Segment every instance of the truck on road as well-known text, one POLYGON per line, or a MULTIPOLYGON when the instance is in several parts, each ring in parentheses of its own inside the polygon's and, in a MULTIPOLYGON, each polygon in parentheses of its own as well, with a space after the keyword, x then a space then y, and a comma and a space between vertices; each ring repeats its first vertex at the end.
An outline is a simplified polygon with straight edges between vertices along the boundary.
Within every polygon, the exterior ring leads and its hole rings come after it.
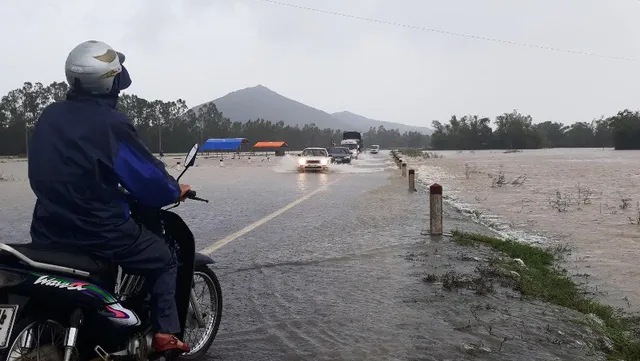
POLYGON ((364 151, 364 147, 362 139, 362 133, 355 131, 344 131, 342 139, 341 146, 348 147, 352 152, 353 158, 357 159, 358 154, 364 151))

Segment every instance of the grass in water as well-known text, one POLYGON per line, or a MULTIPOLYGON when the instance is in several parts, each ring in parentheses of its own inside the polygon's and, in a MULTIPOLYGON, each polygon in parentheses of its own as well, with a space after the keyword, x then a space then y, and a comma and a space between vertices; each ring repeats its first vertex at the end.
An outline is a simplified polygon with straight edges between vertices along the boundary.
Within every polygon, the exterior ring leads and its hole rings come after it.
POLYGON ((401 153, 409 157, 421 157, 423 156, 423 152, 421 149, 417 148, 404 148, 406 149, 401 149, 400 152, 401 153))
POLYGON ((524 263, 525 268, 516 262, 500 261, 499 266, 512 271, 518 272, 520 276, 514 288, 524 295, 578 311, 584 314, 594 314, 604 321, 604 326, 597 330, 601 332, 613 342, 612 347, 601 347, 602 351, 606 352, 611 359, 634 360, 640 360, 640 343, 638 329, 639 324, 638 320, 625 317, 622 311, 588 298, 581 287, 568 277, 565 270, 559 269, 556 264, 565 249, 559 248, 552 248, 546 249, 510 240, 503 240, 495 237, 455 231, 452 233, 454 242, 464 246, 472 246, 483 244, 503 253, 509 257, 521 259, 524 263))

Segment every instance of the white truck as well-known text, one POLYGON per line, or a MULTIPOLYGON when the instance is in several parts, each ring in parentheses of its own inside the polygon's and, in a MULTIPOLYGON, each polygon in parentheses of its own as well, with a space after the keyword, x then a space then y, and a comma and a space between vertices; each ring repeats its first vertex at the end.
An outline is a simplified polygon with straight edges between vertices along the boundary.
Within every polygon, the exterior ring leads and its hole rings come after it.
POLYGON ((357 159, 357 155, 364 151, 364 146, 362 137, 362 133, 357 131, 344 131, 343 134, 341 144, 343 146, 349 147, 351 149, 354 159, 357 159))
POLYGON ((358 141, 354 139, 346 139, 341 141, 341 146, 349 148, 350 151, 352 155, 352 159, 357 159, 360 152, 358 141))

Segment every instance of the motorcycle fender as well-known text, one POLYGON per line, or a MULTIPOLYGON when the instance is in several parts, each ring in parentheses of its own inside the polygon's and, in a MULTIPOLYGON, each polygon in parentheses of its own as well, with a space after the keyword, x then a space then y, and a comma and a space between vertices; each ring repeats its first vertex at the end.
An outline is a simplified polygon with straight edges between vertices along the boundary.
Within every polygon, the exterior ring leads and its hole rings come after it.
POLYGON ((196 253, 195 256, 195 266, 203 266, 216 263, 215 262, 211 257, 210 257, 200 253, 196 253))

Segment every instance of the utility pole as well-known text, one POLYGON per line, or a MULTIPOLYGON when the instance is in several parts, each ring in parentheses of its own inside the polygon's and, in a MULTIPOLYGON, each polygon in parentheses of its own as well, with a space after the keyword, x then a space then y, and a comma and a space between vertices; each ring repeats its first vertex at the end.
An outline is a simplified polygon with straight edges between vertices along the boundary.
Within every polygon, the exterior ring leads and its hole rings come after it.
POLYGON ((159 131, 158 142, 159 140, 158 148, 158 152, 161 157, 162 157, 163 153, 162 148, 162 125, 159 125, 159 131))
POLYGON ((25 152, 27 159, 28 157, 28 151, 29 141, 28 126, 28 122, 25 117, 25 152))

